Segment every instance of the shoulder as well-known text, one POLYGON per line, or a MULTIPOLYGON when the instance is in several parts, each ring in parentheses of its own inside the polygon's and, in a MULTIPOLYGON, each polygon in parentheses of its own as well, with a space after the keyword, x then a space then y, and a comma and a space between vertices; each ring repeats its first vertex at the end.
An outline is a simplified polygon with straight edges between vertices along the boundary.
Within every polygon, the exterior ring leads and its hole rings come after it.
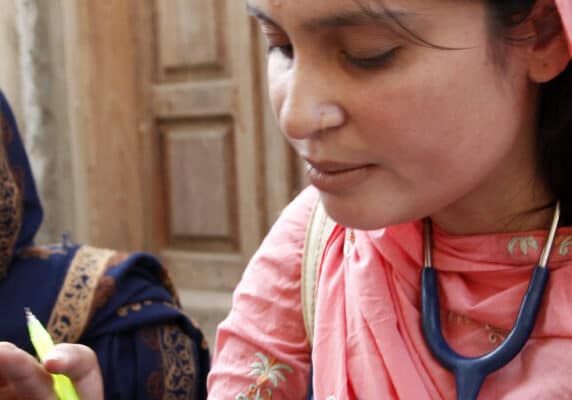
MULTIPOLYGON (((128 253, 107 249, 84 245, 80 246, 67 247, 66 251, 49 253, 46 260, 64 272, 47 326, 56 341, 76 342, 85 334, 88 327, 93 331, 94 321, 109 321, 120 315, 122 309, 128 305, 134 306, 152 298, 159 299, 165 304, 170 304, 174 310, 178 308, 176 294, 166 271, 155 257, 144 253, 128 253)), ((45 252, 41 257, 47 257, 45 252)), ((39 250, 33 250, 38 254, 39 250)))
POLYGON ((313 187, 308 187, 301 192, 294 200, 285 207, 271 229, 264 241, 263 246, 269 242, 274 242, 289 243, 301 248, 304 240, 308 223, 313 210, 319 199, 319 192, 313 187))
POLYGON ((235 398, 246 398, 249 388, 272 391, 281 398, 286 398, 289 393, 301 393, 306 388, 310 357, 302 316, 301 295, 301 261, 307 226, 312 212, 318 200, 318 191, 313 188, 308 188, 298 195, 282 212, 259 248, 250 261, 239 284, 234 292, 232 308, 228 316, 218 327, 216 348, 213 360, 213 368, 210 374, 210 395, 214 397, 227 398, 231 392, 235 398), (268 362, 282 370, 282 381, 269 389, 269 382, 257 380, 257 366, 268 362), (282 384, 287 379, 289 384, 282 384))
POLYGON ((310 187, 300 193, 281 213, 256 252, 250 261, 243 277, 243 281, 253 282, 269 279, 270 275, 276 278, 281 277, 280 282, 286 279, 299 280, 300 276, 300 267, 307 226, 313 209, 319 198, 317 189, 310 187))
POLYGON ((277 316, 288 315, 288 320, 292 321, 301 316, 301 262, 307 225, 312 211, 318 199, 318 193, 313 187, 305 190, 285 208, 256 252, 249 262, 241 280, 234 292, 233 301, 233 307, 230 320, 237 318, 248 318, 264 309, 264 318, 268 319, 268 326, 272 325, 271 321, 277 316))

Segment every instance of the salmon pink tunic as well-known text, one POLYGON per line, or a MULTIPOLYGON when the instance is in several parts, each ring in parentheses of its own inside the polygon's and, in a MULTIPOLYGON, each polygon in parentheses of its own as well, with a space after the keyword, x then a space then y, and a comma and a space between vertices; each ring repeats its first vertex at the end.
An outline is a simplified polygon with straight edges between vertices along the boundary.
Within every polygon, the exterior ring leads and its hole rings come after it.
MULTIPOLYGON (((422 267, 422 222, 414 222, 373 231, 351 231, 337 225, 328 241, 320 267, 316 295, 315 338, 312 350, 308 344, 303 324, 300 281, 303 244, 309 217, 318 197, 317 190, 309 188, 287 207, 248 266, 234 294, 232 310, 227 318, 219 327, 212 371, 209 377, 209 399, 305 399, 311 359, 314 367, 314 393, 317 400, 350 399, 455 399, 454 377, 433 359, 424 342, 420 324, 420 275, 422 267)), ((513 324, 533 269, 538 262, 548 231, 462 236, 449 235, 434 226, 433 263, 438 272, 443 332, 448 342, 458 352, 472 357, 491 351, 505 339, 513 324)), ((514 360, 485 380, 479 399, 572 399, 572 228, 560 228, 549 264, 551 272, 545 297, 532 337, 514 360)))

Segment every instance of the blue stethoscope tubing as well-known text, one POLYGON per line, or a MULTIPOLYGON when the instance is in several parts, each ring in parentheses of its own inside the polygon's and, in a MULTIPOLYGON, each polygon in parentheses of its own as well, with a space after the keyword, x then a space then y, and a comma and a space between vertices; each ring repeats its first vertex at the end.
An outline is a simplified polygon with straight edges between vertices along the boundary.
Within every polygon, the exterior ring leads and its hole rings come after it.
POLYGON ((542 301, 549 274, 547 264, 553 245, 560 215, 560 207, 557 203, 551 228, 538 265, 534 269, 527 291, 523 298, 516 320, 510 333, 500 346, 490 352, 479 357, 466 357, 458 354, 450 348, 443 336, 441 328, 441 316, 439 303, 437 273, 432 266, 431 255, 431 225, 427 219, 424 224, 424 242, 425 264, 421 277, 421 297, 422 331, 428 348, 441 365, 453 373, 455 377, 458 400, 476 400, 485 379, 488 375, 508 364, 522 349, 528 340, 533 330, 542 301))

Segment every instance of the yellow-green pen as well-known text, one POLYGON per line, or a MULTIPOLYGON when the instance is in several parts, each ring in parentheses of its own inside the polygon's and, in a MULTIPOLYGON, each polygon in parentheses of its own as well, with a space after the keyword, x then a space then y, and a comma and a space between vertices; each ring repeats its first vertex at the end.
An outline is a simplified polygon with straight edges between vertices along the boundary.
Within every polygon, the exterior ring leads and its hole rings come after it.
MULTIPOLYGON (((27 307, 25 311, 30 338, 33 345, 40 360, 44 360, 48 353, 54 346, 53 341, 46 329, 42 325, 38 319, 34 316, 27 307)), ((59 399, 60 400, 79 400, 79 397, 71 381, 67 376, 59 374, 52 374, 54 389, 59 399)))

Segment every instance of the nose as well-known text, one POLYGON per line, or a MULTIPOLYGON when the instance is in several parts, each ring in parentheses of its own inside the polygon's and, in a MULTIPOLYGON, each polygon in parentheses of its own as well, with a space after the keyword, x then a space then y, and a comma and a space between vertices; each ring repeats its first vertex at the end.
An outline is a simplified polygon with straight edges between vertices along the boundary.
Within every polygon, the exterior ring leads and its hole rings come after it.
POLYGON ((343 108, 336 99, 336 85, 324 75, 315 70, 309 68, 295 67, 290 72, 288 79, 284 83, 284 97, 278 115, 280 127, 283 133, 291 139, 298 140, 306 139, 313 135, 342 126, 346 118, 343 108))

